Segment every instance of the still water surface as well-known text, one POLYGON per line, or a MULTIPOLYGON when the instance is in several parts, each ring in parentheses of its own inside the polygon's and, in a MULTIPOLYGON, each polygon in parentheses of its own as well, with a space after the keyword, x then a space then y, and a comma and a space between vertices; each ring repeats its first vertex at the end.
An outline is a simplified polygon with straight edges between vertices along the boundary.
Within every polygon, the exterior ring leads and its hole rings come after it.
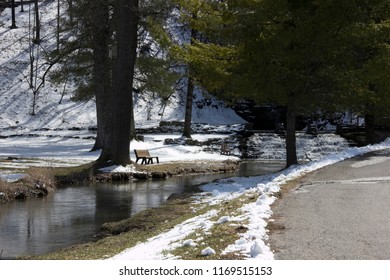
POLYGON ((160 206, 173 193, 191 192, 199 185, 218 179, 235 176, 254 176, 272 173, 281 169, 284 163, 280 162, 267 163, 254 161, 245 161, 240 166, 240 170, 234 173, 184 176, 173 177, 162 180, 133 181, 122 184, 103 183, 98 184, 76 185, 58 188, 55 193, 42 199, 31 199, 24 201, 18 201, 0 206, 0 259, 14 258, 23 255, 37 255, 42 254, 75 244, 93 240, 93 235, 97 233, 103 223, 125 219, 136 213, 148 208, 160 206))

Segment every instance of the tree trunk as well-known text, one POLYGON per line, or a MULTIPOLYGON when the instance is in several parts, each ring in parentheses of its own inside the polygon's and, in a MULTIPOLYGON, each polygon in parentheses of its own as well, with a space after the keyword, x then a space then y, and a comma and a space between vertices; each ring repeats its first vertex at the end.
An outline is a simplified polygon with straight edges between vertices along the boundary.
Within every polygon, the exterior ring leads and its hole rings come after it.
POLYGON ((112 133, 111 133, 108 145, 103 148, 101 158, 109 160, 111 164, 123 165, 124 166, 130 163, 129 150, 130 152, 130 136, 132 101, 131 103, 132 93, 132 88, 134 72, 134 68, 136 59, 137 37, 138 17, 138 0, 127 1, 125 0, 117 0, 115 4, 116 9, 115 13, 117 22, 117 34, 118 49, 117 58, 114 62, 112 80, 112 92, 111 123, 112 133))
POLYGON ((56 48, 57 52, 59 52, 60 44, 60 0, 57 0, 57 25, 56 30, 57 28, 56 33, 56 48))
POLYGON ((130 121, 130 141, 136 139, 137 136, 136 135, 135 123, 134 116, 134 107, 133 98, 131 98, 131 104, 130 121))
POLYGON ((110 98, 109 93, 109 86, 110 82, 109 80, 110 68, 108 55, 110 30, 109 21, 109 8, 106 1, 99 1, 93 0, 90 5, 91 9, 89 13, 92 31, 93 59, 94 64, 93 71, 93 82, 96 104, 97 126, 97 135, 93 151, 101 149, 105 146, 105 135, 109 133, 110 126, 109 121, 108 114, 110 98))
POLYGON ((376 142, 375 123, 375 115, 368 113, 365 116, 365 136, 366 144, 373 144, 376 142))
POLYGON ((17 28, 16 23, 15 8, 15 0, 11 0, 11 9, 12 21, 12 25, 10 27, 11 29, 15 29, 17 28))
POLYGON ((23 2, 25 1, 21 0, 21 8, 20 12, 24 12, 24 3, 23 2))
MULTIPOLYGON (((185 119, 183 133, 183 137, 190 138, 191 138, 191 133, 192 133, 191 129, 192 117, 193 97, 194 89, 194 82, 191 76, 191 70, 189 65, 188 67, 188 78, 187 89, 186 102, 185 115, 185 119)), ((191 29, 191 41, 190 43, 191 45, 196 38, 197 36, 197 33, 195 29, 191 29)), ((196 15, 194 14, 192 19, 196 19, 196 15)))
POLYGON ((297 159, 296 146, 296 113, 297 107, 296 102, 294 94, 290 94, 288 97, 288 100, 286 116, 286 168, 287 168, 298 163, 297 159))
POLYGON ((38 0, 35 0, 34 6, 35 16, 35 31, 36 29, 34 41, 35 44, 39 44, 41 40, 40 35, 40 22, 39 11, 38 0))
POLYGON ((188 80, 187 91, 186 102, 185 115, 185 119, 183 133, 183 137, 190 138, 191 138, 191 130, 192 116, 193 98, 194 88, 193 81, 191 77, 189 77, 188 80))
POLYGON ((72 26, 73 24, 73 20, 74 22, 73 17, 74 19, 73 14, 73 0, 67 0, 68 4, 68 9, 69 21, 72 26))

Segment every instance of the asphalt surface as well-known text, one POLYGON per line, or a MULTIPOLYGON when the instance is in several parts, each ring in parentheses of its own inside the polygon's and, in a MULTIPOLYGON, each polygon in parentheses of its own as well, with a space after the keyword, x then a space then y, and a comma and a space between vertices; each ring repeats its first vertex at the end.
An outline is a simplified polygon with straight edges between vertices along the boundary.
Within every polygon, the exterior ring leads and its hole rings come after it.
POLYGON ((269 242, 275 259, 302 260, 319 260, 342 259, 355 260, 359 259, 390 260, 390 148, 356 157, 316 171, 302 178, 295 188, 289 192, 273 206, 274 217, 277 230, 271 231, 269 242))

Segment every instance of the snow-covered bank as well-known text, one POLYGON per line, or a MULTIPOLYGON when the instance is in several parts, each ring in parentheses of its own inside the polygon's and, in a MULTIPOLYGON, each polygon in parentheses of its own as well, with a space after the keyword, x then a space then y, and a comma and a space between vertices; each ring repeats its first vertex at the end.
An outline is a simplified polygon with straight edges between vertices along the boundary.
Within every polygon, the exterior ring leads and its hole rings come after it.
MULTIPOLYGON (((59 131, 54 134, 44 131, 38 136, 32 137, 28 135, 24 136, 0 138, 0 159, 12 159, 3 161, 2 160, 0 174, 4 173, 4 169, 19 169, 34 166, 54 167, 79 165, 94 161, 99 157, 100 151, 90 152, 94 142, 91 131, 59 131)), ((164 144, 165 139, 179 139, 181 134, 173 133, 171 134, 145 134, 143 142, 132 141, 130 145, 130 157, 135 160, 134 149, 148 149, 153 156, 158 156, 162 162, 205 160, 215 160, 219 161, 237 158, 224 156, 219 153, 220 146, 210 147, 206 145, 193 146, 181 144, 164 144)), ((304 155, 310 155, 310 159, 317 159, 332 153, 341 151, 348 147, 348 142, 339 136, 332 134, 322 134, 315 137, 308 137, 304 134, 298 134, 298 154, 301 161, 307 160, 304 155)), ((285 149, 283 139, 277 135, 271 134, 255 134, 248 141, 252 147, 251 150, 252 156, 260 160, 285 160, 285 149)), ((226 130, 224 134, 193 134, 193 140, 203 143, 211 140, 222 141, 231 136, 226 130)), ((241 156, 240 142, 230 143, 234 155, 241 156)))
POLYGON ((369 152, 383 149, 390 148, 390 138, 379 144, 358 148, 349 148, 339 153, 335 153, 318 160, 302 165, 297 165, 276 174, 265 176, 246 178, 232 178, 211 183, 203 186, 203 190, 212 194, 211 196, 198 196, 198 203, 206 203, 216 205, 225 203, 230 200, 244 195, 259 194, 258 199, 254 202, 246 204, 240 209, 243 214, 237 217, 219 217, 217 212, 214 211, 203 215, 196 216, 176 226, 168 232, 163 233, 148 240, 113 257, 112 259, 161 259, 178 258, 180 257, 170 255, 169 252, 180 246, 185 246, 189 243, 199 247, 199 253, 206 249, 211 252, 212 248, 208 248, 207 244, 203 244, 199 245, 195 242, 190 242, 185 238, 196 230, 200 230, 207 232, 216 224, 220 221, 241 221, 249 229, 244 233, 240 233, 240 238, 226 248, 223 253, 230 252, 236 252, 248 258, 269 259, 273 259, 273 254, 267 244, 267 233, 265 228, 272 213, 271 206, 275 199, 274 194, 280 190, 283 184, 291 180, 298 178, 304 174, 355 156, 369 152))
MULTIPOLYGON (((94 139, 84 139, 57 137, 12 137, 0 139, 0 159, 11 159, 1 162, 1 168, 24 168, 34 166, 54 167, 63 166, 73 166, 88 163, 97 159, 101 151, 91 152, 90 151, 94 144, 94 139)), ((189 146, 176 144, 168 145, 164 145, 164 139, 181 137, 177 134, 165 135, 146 135, 144 142, 132 141, 130 145, 130 157, 135 160, 134 149, 148 149, 153 156, 158 156, 162 162, 184 161, 195 160, 214 160, 218 161, 236 158, 217 154, 213 154, 203 151, 202 146, 189 146)), ((217 138, 222 139, 228 135, 220 135, 208 134, 206 135, 193 135, 193 139, 199 141, 204 141, 217 138)))

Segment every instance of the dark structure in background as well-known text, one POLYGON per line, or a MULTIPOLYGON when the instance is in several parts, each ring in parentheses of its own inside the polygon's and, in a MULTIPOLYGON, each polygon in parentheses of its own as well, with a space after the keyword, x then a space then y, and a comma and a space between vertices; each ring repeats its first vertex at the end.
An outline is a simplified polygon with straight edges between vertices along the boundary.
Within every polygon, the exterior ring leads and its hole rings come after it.
MULTIPOLYGON (((282 106, 270 105, 258 105, 251 101, 245 100, 241 100, 234 105, 233 108, 238 115, 253 125, 251 129, 256 130, 269 130, 277 132, 281 132, 285 129, 286 117, 286 108, 282 106)), ((297 117, 297 130, 302 130, 307 126, 309 119, 302 117, 297 117)))

